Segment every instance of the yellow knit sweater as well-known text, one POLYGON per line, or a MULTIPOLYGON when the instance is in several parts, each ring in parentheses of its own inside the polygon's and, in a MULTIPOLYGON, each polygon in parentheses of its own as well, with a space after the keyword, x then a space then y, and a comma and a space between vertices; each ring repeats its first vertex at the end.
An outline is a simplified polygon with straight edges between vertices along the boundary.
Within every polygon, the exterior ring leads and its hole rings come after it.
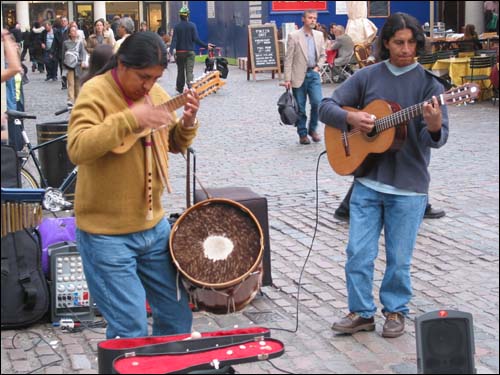
MULTIPOLYGON (((112 76, 110 71, 85 83, 72 112, 68 130, 68 153, 71 161, 79 167, 77 181, 75 199, 75 215, 78 228, 90 233, 112 235, 129 233, 146 230, 155 226, 165 214, 160 202, 163 189, 156 165, 153 166, 153 210, 154 216, 152 221, 145 221, 147 211, 145 175, 145 155, 143 143, 140 139, 124 154, 116 154, 110 151, 119 146, 126 136, 139 129, 138 123, 129 108, 112 76)), ((175 125, 171 126, 169 133, 169 151, 174 152, 184 152, 191 143, 197 132, 197 128, 184 128, 177 119, 175 125)), ((149 94, 154 105, 164 103, 169 97, 159 85, 155 84, 149 94)))

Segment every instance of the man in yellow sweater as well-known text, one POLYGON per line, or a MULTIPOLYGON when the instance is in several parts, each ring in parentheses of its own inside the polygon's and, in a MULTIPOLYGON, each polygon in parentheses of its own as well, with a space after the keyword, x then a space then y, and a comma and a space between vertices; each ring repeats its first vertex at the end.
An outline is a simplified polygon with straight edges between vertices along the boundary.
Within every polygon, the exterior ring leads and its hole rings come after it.
POLYGON ((168 188, 167 152, 184 152, 196 135, 198 124, 196 119, 199 103, 198 96, 194 91, 186 92, 183 116, 179 119, 162 105, 170 98, 157 83, 167 65, 167 51, 161 38, 153 32, 135 33, 125 40, 120 50, 105 67, 105 72, 86 82, 73 108, 68 133, 68 151, 71 161, 79 166, 75 202, 75 212, 77 227, 77 245, 82 258, 84 270, 90 293, 108 323, 107 338, 148 336, 145 302, 147 298, 153 312, 153 335, 162 335, 191 332, 192 314, 188 306, 187 295, 181 284, 176 285, 176 274, 168 249, 170 227, 164 216, 160 198, 166 184, 168 188))

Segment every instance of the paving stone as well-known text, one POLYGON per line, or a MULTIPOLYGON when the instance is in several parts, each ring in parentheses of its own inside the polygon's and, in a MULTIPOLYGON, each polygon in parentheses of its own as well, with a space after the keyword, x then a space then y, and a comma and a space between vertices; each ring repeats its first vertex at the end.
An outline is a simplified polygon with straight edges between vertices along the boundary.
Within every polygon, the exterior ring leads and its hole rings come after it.
POLYGON ((416 364, 404 363, 400 364, 395 364, 390 366, 390 368, 395 372, 393 373, 402 374, 416 374, 417 372, 417 368, 416 364))
POLYGON ((70 355, 71 364, 73 370, 84 370, 91 369, 91 363, 86 355, 70 355))
POLYGON ((33 370, 29 361, 13 361, 12 364, 13 369, 15 372, 13 373, 27 373, 33 370))
POLYGON ((17 361, 24 360, 28 358, 28 353, 21 349, 12 349, 14 350, 9 350, 8 353, 9 356, 11 361, 17 361))

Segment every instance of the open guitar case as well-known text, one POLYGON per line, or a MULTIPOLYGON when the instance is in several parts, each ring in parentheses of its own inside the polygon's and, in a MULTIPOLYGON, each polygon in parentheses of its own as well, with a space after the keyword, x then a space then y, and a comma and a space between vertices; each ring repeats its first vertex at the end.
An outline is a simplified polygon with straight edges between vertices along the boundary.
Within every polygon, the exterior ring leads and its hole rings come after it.
POLYGON ((122 338, 106 340, 98 344, 98 369, 100 374, 116 373, 121 374, 148 374, 155 373, 159 374, 182 373, 234 373, 233 365, 271 359, 281 356, 284 352, 284 344, 279 340, 271 339, 269 329, 261 327, 209 332, 202 332, 198 335, 190 334, 181 334, 165 336, 133 338, 122 338))

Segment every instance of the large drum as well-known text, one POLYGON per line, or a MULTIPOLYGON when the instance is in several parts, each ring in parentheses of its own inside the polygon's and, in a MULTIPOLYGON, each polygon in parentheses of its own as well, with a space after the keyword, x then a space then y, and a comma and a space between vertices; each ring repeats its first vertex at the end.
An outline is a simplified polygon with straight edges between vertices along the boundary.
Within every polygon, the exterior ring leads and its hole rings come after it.
POLYGON ((183 280, 191 300, 195 307, 215 313, 228 313, 239 311, 252 301, 259 290, 262 282, 262 259, 264 244, 263 232, 258 221, 246 207, 234 201, 225 199, 209 199, 198 203, 187 210, 175 223, 172 229, 170 240, 170 251, 175 265, 183 276, 183 280))

